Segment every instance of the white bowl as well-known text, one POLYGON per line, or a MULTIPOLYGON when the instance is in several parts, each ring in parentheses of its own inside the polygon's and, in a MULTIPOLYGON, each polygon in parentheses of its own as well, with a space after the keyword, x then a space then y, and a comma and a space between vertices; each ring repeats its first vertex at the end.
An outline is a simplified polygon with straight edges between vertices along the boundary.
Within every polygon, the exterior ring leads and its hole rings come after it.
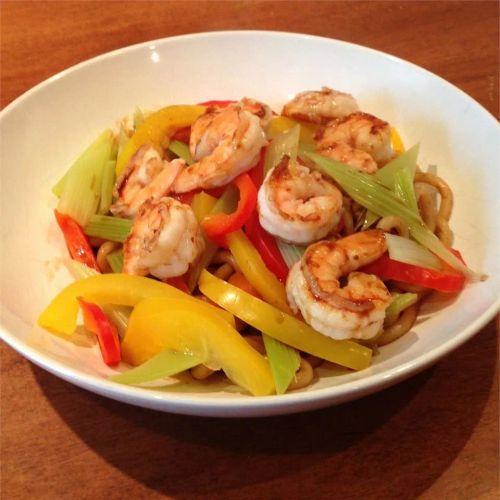
POLYGON ((0 116, 2 198, 1 330, 3 339, 25 357, 63 379, 107 397, 158 410, 206 416, 256 416, 291 413, 344 402, 387 387, 431 365, 474 335, 498 311, 500 283, 499 260, 499 141, 497 121, 466 94, 440 78, 412 64, 374 50, 334 40, 287 33, 245 31, 196 34, 155 41, 118 50, 72 67, 30 90, 3 110, 0 116), (324 85, 352 93, 366 111, 382 117, 398 128, 406 145, 421 142, 420 165, 437 164, 439 173, 451 184, 457 200, 451 224, 456 234, 455 246, 461 250, 470 267, 489 274, 487 282, 470 284, 457 299, 435 306, 433 314, 424 315, 408 335, 382 349, 370 368, 358 373, 323 371, 319 380, 305 390, 272 397, 249 397, 230 387, 173 385, 167 391, 127 387, 106 381, 108 371, 95 351, 74 346, 33 326, 39 313, 68 279, 53 263, 67 253, 51 212, 56 205, 49 188, 99 132, 138 106, 150 108, 177 103, 193 103, 209 99, 236 99, 248 95, 273 105, 276 109, 299 90, 317 89, 324 85))

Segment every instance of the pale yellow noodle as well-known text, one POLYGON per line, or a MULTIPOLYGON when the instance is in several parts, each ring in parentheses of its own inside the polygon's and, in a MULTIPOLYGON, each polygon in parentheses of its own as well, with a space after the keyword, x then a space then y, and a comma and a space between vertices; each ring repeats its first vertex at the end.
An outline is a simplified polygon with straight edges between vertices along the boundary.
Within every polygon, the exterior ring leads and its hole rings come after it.
POLYGON ((416 185, 415 188, 415 192, 417 200, 417 204, 422 218, 427 227, 433 232, 435 231, 436 227, 437 216, 437 212, 434 201, 433 195, 426 189, 426 186, 416 185))
POLYGON ((106 241, 101 244, 98 250, 96 256, 96 260, 99 268, 103 273, 112 272, 111 268, 107 260, 107 256, 114 251, 119 248, 120 244, 116 242, 110 241, 106 241))
POLYGON ((419 304, 417 303, 404 310, 396 322, 391 326, 385 329, 378 339, 377 344, 378 346, 382 346, 394 341, 404 335, 410 330, 414 323, 418 314, 419 304))
POLYGON ((408 227, 398 216, 390 216, 382 217, 378 222, 376 227, 385 231, 388 232, 396 231, 398 235, 407 238, 409 237, 409 232, 408 227))
POLYGON ((293 390, 303 388, 309 385, 312 381, 314 377, 314 372, 312 367, 310 363, 303 358, 301 360, 299 368, 291 382, 287 390, 293 390))

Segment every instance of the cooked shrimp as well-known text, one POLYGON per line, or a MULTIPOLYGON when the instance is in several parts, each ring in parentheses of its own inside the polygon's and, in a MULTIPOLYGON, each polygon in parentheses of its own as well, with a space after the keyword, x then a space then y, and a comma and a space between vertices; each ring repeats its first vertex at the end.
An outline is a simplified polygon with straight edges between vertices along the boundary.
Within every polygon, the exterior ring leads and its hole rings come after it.
POLYGON ((176 200, 168 197, 157 200, 149 200, 142 204, 134 221, 131 232, 124 245, 124 262, 123 271, 128 274, 143 275, 150 274, 160 279, 179 276, 185 273, 190 265, 204 249, 204 242, 199 225, 190 206, 183 204, 176 200))
POLYGON ((299 244, 307 244, 325 237, 336 227, 340 219, 342 206, 342 195, 339 189, 322 177, 321 172, 311 171, 306 166, 296 165, 290 168, 288 157, 284 157, 278 165, 269 171, 258 193, 258 206, 260 223, 266 231, 288 242, 299 244))
POLYGON ((197 162, 182 170, 176 180, 174 186, 174 191, 180 193, 199 188, 206 189, 225 185, 239 175, 253 167, 258 161, 261 149, 265 145, 266 140, 259 117, 243 109, 241 105, 235 104, 220 110, 211 110, 197 120, 193 125, 190 138, 190 146, 191 154, 197 162))
POLYGON ((110 209, 113 214, 120 217, 134 218, 143 202, 150 199, 156 200, 168 194, 178 174, 185 166, 184 160, 176 159, 170 162, 164 161, 154 147, 147 145, 143 145, 137 151, 118 179, 114 189, 115 202, 110 209))
POLYGON ((259 117, 262 128, 265 130, 270 123, 273 116, 272 109, 267 105, 259 101, 246 97, 241 99, 239 103, 242 107, 242 109, 251 113, 259 117))
POLYGON ((384 284, 377 276, 355 271, 361 267, 379 258, 387 249, 383 230, 376 229, 354 234, 336 241, 321 241, 308 247, 301 260, 292 267, 287 282, 287 292, 290 305, 295 312, 301 312, 306 322, 319 332, 327 336, 337 339, 357 338, 368 339, 376 335, 382 327, 386 310, 391 300, 391 296, 384 284), (347 274, 347 284, 342 287, 339 280, 347 274))
POLYGON ((289 117, 300 120, 323 124, 334 118, 344 117, 359 110, 358 104, 352 95, 334 90, 327 87, 322 87, 321 91, 307 91, 299 93, 283 107, 282 114, 289 117))
POLYGON ((318 134, 316 138, 318 151, 326 156, 342 161, 367 172, 374 172, 380 164, 388 161, 393 155, 390 126, 387 122, 367 113, 357 112, 348 116, 330 121, 318 134))

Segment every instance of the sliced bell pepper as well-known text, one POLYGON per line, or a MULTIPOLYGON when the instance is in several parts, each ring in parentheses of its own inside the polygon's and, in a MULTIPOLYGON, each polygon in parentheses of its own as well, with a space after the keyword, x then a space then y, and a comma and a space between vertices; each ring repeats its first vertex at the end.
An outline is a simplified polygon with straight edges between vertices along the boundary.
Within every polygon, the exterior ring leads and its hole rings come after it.
MULTIPOLYGON (((424 287, 447 293, 457 293, 463 288, 466 280, 465 276, 459 273, 447 264, 443 262, 443 270, 439 271, 401 262, 391 259, 387 253, 374 262, 360 269, 363 272, 376 275, 383 279, 390 279, 424 287)), ((463 261, 460 255, 456 250, 452 252, 463 261)))
MULTIPOLYGON (((38 325, 49 330, 62 334, 71 335, 75 329, 79 306, 78 297, 101 304, 109 304, 134 306, 140 301, 148 297, 179 298, 191 301, 196 304, 200 301, 169 285, 153 279, 139 276, 116 273, 111 274, 101 274, 76 281, 65 288, 55 297, 38 318, 38 325)), ((211 306, 218 315, 234 326, 234 318, 221 309, 211 306)))
POLYGON ((177 276, 175 277, 167 278, 166 283, 185 293, 190 294, 190 292, 183 277, 181 276, 177 276))
POLYGON ((166 137, 174 133, 175 130, 189 126, 206 111, 206 107, 194 105, 177 105, 163 108, 149 115, 137 128, 132 136, 127 142, 117 159, 116 170, 116 176, 120 174, 136 151, 144 144, 148 144, 154 147, 161 153, 162 144, 166 137))
POLYGON ((268 364, 264 357, 251 347, 237 331, 213 312, 213 308, 200 301, 195 304, 191 301, 184 299, 151 298, 141 301, 135 308, 131 315, 122 348, 124 360, 133 365, 139 365, 163 350, 168 349, 186 353, 190 352, 203 359, 206 365, 220 367, 233 382, 249 391, 252 395, 261 396, 272 394, 274 387, 273 378, 268 364))
POLYGON ((116 326, 110 320, 98 305, 79 298, 78 300, 82 310, 85 328, 96 335, 104 362, 109 366, 116 366, 121 360, 120 342, 116 326))
POLYGON ((54 209, 55 216, 58 224, 62 232, 69 252, 72 258, 73 259, 86 265, 100 272, 93 250, 81 226, 73 219, 69 215, 63 214, 54 209))
POLYGON ((213 107, 220 108, 224 108, 231 104, 235 103, 237 101, 231 100, 211 100, 200 103, 199 105, 204 106, 208 108, 215 108, 213 107))
POLYGON ((268 269, 273 272, 278 279, 282 282, 286 281, 288 275, 289 269, 277 245, 275 238, 264 230, 261 226, 259 221, 257 212, 255 211, 245 226, 245 230, 247 235, 261 256, 268 269))
POLYGON ((282 311, 263 301, 216 277, 205 270, 201 274, 199 285, 201 292, 214 302, 255 328, 287 345, 340 365, 356 370, 367 368, 371 363, 372 350, 355 342, 347 340, 335 340, 318 333, 305 323, 293 316, 282 311))
POLYGON ((234 182, 239 191, 239 201, 236 209, 232 214, 218 213, 210 214, 202 220, 202 225, 208 237, 213 238, 224 236, 241 228, 247 221, 255 209, 257 201, 257 190, 250 177, 247 173, 243 173, 236 178, 234 182))
POLYGON ((238 266, 247 279, 263 298, 267 302, 282 311, 292 314, 287 302, 285 287, 266 266, 258 251, 252 244, 243 231, 239 230, 229 234, 226 239, 230 250, 238 266))
POLYGON ((313 124, 300 122, 282 115, 273 117, 267 131, 268 136, 272 139, 279 134, 288 130, 298 124, 300 125, 300 141, 309 144, 314 144, 314 137, 319 127, 313 124))

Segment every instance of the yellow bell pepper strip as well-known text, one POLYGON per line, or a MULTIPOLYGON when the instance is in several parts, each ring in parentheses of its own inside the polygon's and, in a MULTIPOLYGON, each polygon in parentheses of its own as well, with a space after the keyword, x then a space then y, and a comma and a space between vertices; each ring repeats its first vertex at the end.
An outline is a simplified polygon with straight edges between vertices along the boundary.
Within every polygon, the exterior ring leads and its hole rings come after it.
POLYGON ((209 271, 204 270, 201 275, 199 283, 200 291, 211 300, 255 328, 287 345, 340 365, 356 370, 367 368, 371 364, 372 350, 355 342, 347 340, 334 340, 317 332, 305 323, 295 317, 285 313, 265 302, 212 275, 209 271))
POLYGON ((240 270, 265 301, 284 312, 292 314, 287 302, 285 287, 271 271, 266 266, 259 253, 250 241, 243 231, 239 230, 227 235, 226 239, 230 250, 240 270))
POLYGON ((161 153, 162 144, 165 148, 166 146, 163 141, 177 129, 191 125, 194 121, 204 113, 206 109, 204 106, 192 105, 176 105, 162 108, 148 116, 137 128, 132 136, 128 141, 118 157, 116 167, 116 176, 120 175, 126 165, 137 150, 144 144, 148 144, 154 147, 161 153))
POLYGON ((267 130, 268 137, 272 139, 279 134, 289 130, 293 127, 298 124, 300 125, 300 141, 306 143, 310 144, 314 143, 314 137, 319 127, 313 124, 300 122, 284 116, 274 116, 267 130))
POLYGON ((399 155, 405 152, 405 149, 404 144, 399 133, 397 129, 393 127, 391 127, 391 143, 394 150, 397 155, 399 155))
MULTIPOLYGON (((75 329, 79 306, 78 297, 101 304, 112 304, 130 306, 134 306, 140 301, 146 298, 152 297, 181 298, 197 304, 201 300, 188 296, 183 292, 167 284, 145 277, 117 273, 92 276, 75 282, 62 290, 52 301, 42 313, 38 319, 38 325, 51 331, 67 335, 71 335, 75 329)), ((234 326, 234 318, 221 309, 210 306, 215 312, 229 323, 234 326)))
POLYGON ((135 365, 141 364, 166 349, 184 353, 192 353, 209 366, 220 366, 227 376, 236 384, 249 391, 252 395, 259 396, 269 395, 273 392, 274 384, 269 366, 265 358, 252 348, 236 330, 214 312, 214 308, 200 301, 197 303, 184 299, 148 298, 137 304, 131 315, 122 348, 123 359, 130 364, 135 365))

